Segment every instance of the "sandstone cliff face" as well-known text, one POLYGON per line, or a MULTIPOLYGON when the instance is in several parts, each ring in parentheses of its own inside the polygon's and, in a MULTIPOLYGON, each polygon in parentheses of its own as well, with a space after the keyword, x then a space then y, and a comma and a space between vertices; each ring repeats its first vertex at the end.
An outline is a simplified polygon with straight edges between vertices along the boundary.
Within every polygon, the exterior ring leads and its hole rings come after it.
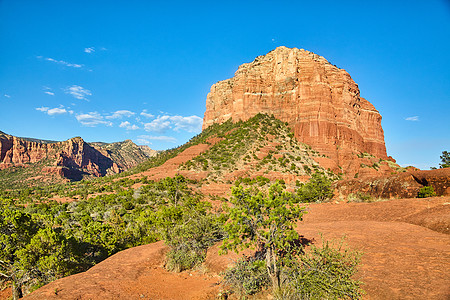
POLYGON ((94 143, 91 145, 87 143, 81 138, 77 137, 61 142, 48 142, 22 138, 9 135, 0 132, 0 170, 16 166, 28 167, 39 163, 39 174, 35 175, 55 174, 69 179, 80 180, 84 175, 95 176, 97 177, 121 172, 134 166, 145 160, 151 156, 151 151, 144 152, 141 148, 133 143, 129 140, 123 142, 107 144, 108 143, 94 143))
POLYGON ((316 150, 328 156, 335 165, 329 164, 332 169, 337 170, 340 165, 345 171, 350 170, 354 174, 358 172, 357 167, 353 161, 358 153, 368 153, 378 158, 387 159, 380 114, 368 101, 361 97, 358 86, 346 71, 331 64, 324 58, 311 52, 295 48, 279 47, 266 55, 258 57, 252 62, 241 65, 233 78, 215 83, 208 94, 203 124, 203 130, 214 123, 221 123, 231 118, 235 121, 248 119, 258 113, 272 114, 277 118, 289 124, 298 140, 312 146, 316 150))

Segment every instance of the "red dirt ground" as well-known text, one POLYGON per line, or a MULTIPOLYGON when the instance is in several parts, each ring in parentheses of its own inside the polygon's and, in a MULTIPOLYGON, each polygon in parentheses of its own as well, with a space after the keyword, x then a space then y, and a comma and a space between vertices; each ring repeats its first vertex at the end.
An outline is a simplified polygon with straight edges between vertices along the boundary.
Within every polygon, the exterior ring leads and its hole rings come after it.
MULTIPOLYGON (((175 157, 168 160, 162 165, 134 175, 128 176, 133 179, 142 177, 147 176, 149 180, 159 180, 168 177, 174 177, 178 173, 182 173, 178 171, 178 167, 183 163, 188 161, 209 149, 212 146, 208 144, 199 144, 188 148, 175 157)), ((190 179, 193 176, 189 176, 190 179)))
MULTIPOLYGON (((359 274, 360 281, 364 281, 365 299, 450 299, 450 235, 443 233, 448 231, 450 223, 450 197, 436 197, 425 199, 404 199, 370 203, 329 203, 309 205, 309 211, 298 225, 299 232, 307 239, 314 239, 315 244, 320 244, 320 232, 327 239, 338 239, 345 235, 347 245, 364 253, 359 274)), ((217 256, 217 245, 209 251, 204 268, 207 273, 195 272, 170 273, 163 269, 164 254, 168 250, 161 242, 122 251, 85 272, 56 281, 39 289, 27 297, 27 299, 214 299, 221 288, 217 284, 220 280, 217 274, 233 261, 237 255, 217 256)))

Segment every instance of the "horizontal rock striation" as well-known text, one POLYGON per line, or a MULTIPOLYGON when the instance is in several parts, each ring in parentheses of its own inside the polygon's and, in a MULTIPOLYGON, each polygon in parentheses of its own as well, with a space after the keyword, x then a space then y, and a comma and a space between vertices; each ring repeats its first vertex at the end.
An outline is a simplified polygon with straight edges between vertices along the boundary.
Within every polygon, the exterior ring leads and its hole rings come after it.
POLYGON ((98 177, 101 176, 118 173, 137 165, 157 153, 150 149, 144 149, 140 146, 135 145, 131 140, 115 143, 86 143, 81 137, 77 137, 61 142, 52 142, 33 139, 22 138, 0 133, 0 169, 5 169, 15 166, 30 166, 39 164, 40 174, 35 175, 50 174, 55 174, 69 179, 80 180, 85 175, 98 177))
POLYGON ((257 57, 253 62, 241 65, 236 72, 234 77, 214 84, 207 98, 203 125, 204 129, 215 123, 223 123, 231 117, 233 121, 246 120, 258 113, 272 114, 277 118, 289 124, 298 140, 312 146, 316 150, 326 155, 335 162, 335 169, 340 166, 346 169, 356 169, 351 162, 358 153, 368 153, 378 158, 387 159, 383 130, 381 126, 381 116, 371 103, 361 97, 358 86, 346 71, 331 64, 324 58, 311 52, 295 48, 278 47, 266 55, 257 57))

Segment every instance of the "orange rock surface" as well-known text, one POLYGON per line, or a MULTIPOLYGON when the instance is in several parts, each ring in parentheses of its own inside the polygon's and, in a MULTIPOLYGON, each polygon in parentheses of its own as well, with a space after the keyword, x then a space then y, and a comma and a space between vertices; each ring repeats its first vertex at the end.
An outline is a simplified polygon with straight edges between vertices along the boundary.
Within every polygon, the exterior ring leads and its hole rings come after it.
POLYGON ((361 97, 358 86, 346 71, 331 64, 324 58, 306 50, 294 48, 279 47, 266 55, 257 57, 253 62, 241 65, 236 72, 234 77, 214 84, 207 98, 203 125, 204 129, 215 123, 221 123, 231 118, 235 121, 248 119, 258 113, 272 114, 277 118, 290 124, 298 140, 312 146, 316 150, 328 156, 344 169, 356 169, 351 164, 358 153, 368 152, 378 158, 387 159, 383 130, 381 126, 381 116, 371 103, 361 97))

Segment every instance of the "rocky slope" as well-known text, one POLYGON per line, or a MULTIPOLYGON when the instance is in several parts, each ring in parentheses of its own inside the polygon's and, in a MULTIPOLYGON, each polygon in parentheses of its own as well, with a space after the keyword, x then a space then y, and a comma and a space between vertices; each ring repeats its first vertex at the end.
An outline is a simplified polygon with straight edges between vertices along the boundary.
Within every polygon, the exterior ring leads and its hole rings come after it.
POLYGON ((144 151, 140 146, 135 145, 132 141, 128 140, 121 142, 108 144, 106 143, 86 143, 81 137, 76 137, 62 142, 48 141, 16 137, 0 132, 0 171, 0 178, 8 177, 9 181, 34 178, 40 180, 60 177, 75 180, 79 180, 86 176, 93 176, 97 177, 121 172, 134 166, 142 162, 152 156, 156 155, 156 151, 148 150, 144 151))
POLYGON ((450 168, 430 170, 421 170, 409 169, 399 173, 386 176, 381 176, 373 178, 357 178, 340 181, 336 183, 336 189, 337 198, 345 199, 349 197, 362 197, 367 196, 386 199, 393 198, 408 198, 417 197, 419 190, 425 186, 432 186, 437 196, 450 196, 450 168))
POLYGON ((240 65, 233 78, 221 81, 212 86, 207 98, 203 126, 203 130, 215 123, 222 123, 230 118, 234 121, 248 119, 258 113, 273 114, 276 118, 288 123, 293 130, 297 139, 330 158, 325 164, 337 172, 340 167, 351 176, 359 172, 360 163, 357 154, 367 153, 378 159, 388 159, 384 141, 384 134, 381 124, 381 116, 371 103, 361 97, 358 86, 346 71, 331 64, 324 58, 306 50, 294 48, 279 47, 266 55, 257 57, 253 62, 240 65))

